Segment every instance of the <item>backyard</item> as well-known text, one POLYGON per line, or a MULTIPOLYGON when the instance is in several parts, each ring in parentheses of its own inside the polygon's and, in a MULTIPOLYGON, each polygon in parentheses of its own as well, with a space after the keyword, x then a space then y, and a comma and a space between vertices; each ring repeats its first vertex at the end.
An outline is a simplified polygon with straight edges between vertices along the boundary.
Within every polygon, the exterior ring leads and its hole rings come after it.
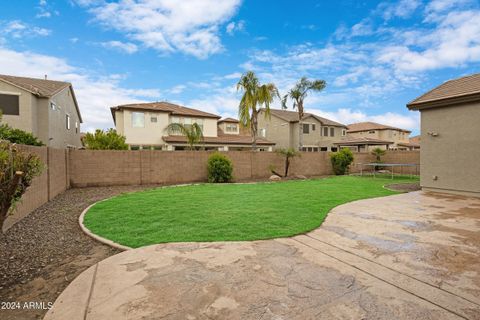
POLYGON ((391 195, 398 192, 384 188, 384 185, 417 182, 410 177, 398 177, 393 181, 389 179, 353 176, 339 176, 320 179, 288 181, 277 183, 235 184, 205 184, 151 189, 139 192, 123 194, 96 204, 85 215, 84 225, 94 233, 123 245, 135 248, 156 243, 200 241, 226 241, 267 239, 291 236, 307 232, 318 227, 332 208, 344 203, 361 199, 391 195))

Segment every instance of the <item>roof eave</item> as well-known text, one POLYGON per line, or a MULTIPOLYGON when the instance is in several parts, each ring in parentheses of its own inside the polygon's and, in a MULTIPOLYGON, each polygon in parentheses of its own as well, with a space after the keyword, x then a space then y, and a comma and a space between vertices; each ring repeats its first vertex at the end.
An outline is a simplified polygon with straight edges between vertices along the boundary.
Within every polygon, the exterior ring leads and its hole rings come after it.
POLYGON ((440 99, 430 100, 419 102, 415 102, 415 100, 411 102, 406 105, 409 110, 420 110, 439 107, 445 107, 472 102, 476 102, 480 101, 480 92, 476 92, 472 94, 440 99))

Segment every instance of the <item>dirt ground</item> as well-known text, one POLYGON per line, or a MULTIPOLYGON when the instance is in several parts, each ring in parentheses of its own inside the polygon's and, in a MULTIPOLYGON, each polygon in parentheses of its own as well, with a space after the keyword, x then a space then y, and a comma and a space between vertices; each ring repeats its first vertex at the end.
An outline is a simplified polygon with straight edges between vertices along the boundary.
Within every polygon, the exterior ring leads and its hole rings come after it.
POLYGON ((145 189, 149 186, 127 186, 123 187, 110 187, 71 189, 61 194, 51 201, 37 209, 25 218, 0 235, 0 303, 0 316, 1 320, 20 319, 41 319, 44 315, 49 302, 53 303, 60 293, 66 288, 69 283, 90 266, 121 251, 102 244, 85 235, 81 230, 78 224, 78 217, 85 207, 97 201, 125 192, 135 191, 145 189), (41 302, 45 304, 28 308, 24 308, 24 302, 41 302), (8 302, 21 302, 20 307, 8 302))

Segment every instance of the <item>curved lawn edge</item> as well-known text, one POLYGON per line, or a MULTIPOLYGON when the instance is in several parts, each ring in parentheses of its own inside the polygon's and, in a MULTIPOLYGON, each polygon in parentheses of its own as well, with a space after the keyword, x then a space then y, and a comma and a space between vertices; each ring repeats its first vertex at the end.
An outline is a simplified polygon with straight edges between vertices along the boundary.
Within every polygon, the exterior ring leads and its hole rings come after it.
POLYGON ((90 205, 86 208, 84 209, 80 215, 78 220, 81 230, 88 236, 94 239, 95 240, 114 248, 119 249, 123 251, 131 250, 135 248, 133 248, 120 244, 106 238, 100 236, 94 233, 90 230, 84 225, 84 218, 89 209, 91 208, 98 203, 112 199, 116 197, 116 196, 98 201, 90 205))
MULTIPOLYGON (((79 223, 82 230, 85 234, 102 243, 123 251, 164 243, 169 243, 212 242, 232 242, 255 241, 286 238, 308 233, 320 227, 333 209, 342 205, 353 202, 369 199, 381 198, 405 192, 388 188, 389 183, 383 184, 381 187, 386 190, 393 193, 389 194, 355 199, 338 204, 327 209, 325 214, 316 225, 308 229, 297 232, 292 231, 292 233, 287 235, 271 235, 260 236, 250 239, 243 239, 201 240, 191 240, 187 239, 178 241, 161 241, 154 243, 147 243, 143 245, 135 246, 131 247, 118 243, 107 238, 103 237, 92 231, 85 225, 84 220, 85 216, 92 207, 99 203, 107 201, 121 196, 155 190, 159 189, 181 187, 204 185, 210 185, 206 183, 192 183, 188 184, 184 184, 172 185, 148 188, 145 190, 133 192, 129 192, 121 194, 105 199, 96 202, 84 209, 79 218, 79 223)), ((224 186, 238 184, 275 184, 289 181, 272 182, 270 181, 261 181, 259 182, 235 183, 226 184, 224 186)), ((308 179, 302 181, 321 180, 325 178, 319 179, 308 179)), ((326 179, 336 177, 334 176, 330 177, 325 177, 326 179)), ((399 182, 402 183, 409 183, 407 182, 399 182)), ((223 185, 222 183, 217 186, 223 185)))

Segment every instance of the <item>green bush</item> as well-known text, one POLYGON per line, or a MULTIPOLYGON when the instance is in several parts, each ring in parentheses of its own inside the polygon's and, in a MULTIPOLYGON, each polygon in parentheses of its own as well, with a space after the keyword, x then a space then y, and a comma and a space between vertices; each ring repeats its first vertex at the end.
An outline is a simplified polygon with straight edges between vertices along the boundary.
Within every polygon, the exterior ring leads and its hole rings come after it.
POLYGON ((330 155, 332 165, 334 173, 337 175, 343 175, 347 173, 349 165, 352 163, 354 158, 352 153, 349 148, 344 148, 339 151, 334 153, 330 155))
POLYGON ((233 165, 230 159, 226 156, 220 153, 216 152, 209 157, 208 162, 208 181, 212 183, 223 183, 230 182, 232 179, 233 165))
POLYGON ((111 128, 105 131, 98 129, 93 133, 87 133, 83 139, 83 143, 87 149, 96 150, 127 150, 128 146, 126 143, 126 137, 117 133, 115 129, 111 128))
POLYGON ((26 132, 22 130, 13 128, 6 124, 0 124, 0 140, 6 140, 12 143, 28 145, 39 146, 45 145, 36 137, 32 133, 26 132))

